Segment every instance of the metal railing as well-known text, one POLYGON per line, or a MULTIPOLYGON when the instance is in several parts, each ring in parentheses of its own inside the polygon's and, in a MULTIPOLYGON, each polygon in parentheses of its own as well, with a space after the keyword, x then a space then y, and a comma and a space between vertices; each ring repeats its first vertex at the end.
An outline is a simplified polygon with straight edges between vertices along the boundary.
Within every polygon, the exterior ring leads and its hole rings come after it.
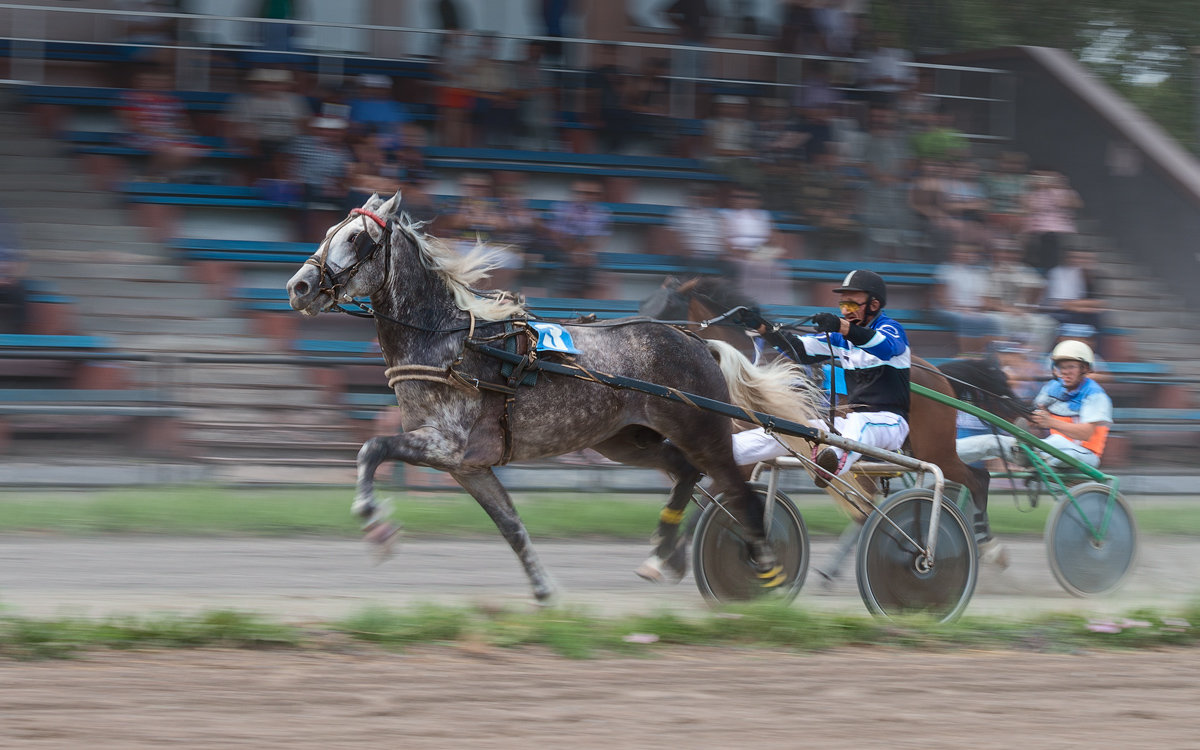
MULTIPOLYGON (((0 35, 7 30, 10 78, 31 83, 46 82, 48 58, 46 44, 65 42, 127 48, 130 53, 156 54, 173 59, 178 88, 207 91, 214 79, 214 60, 232 52, 249 52, 276 58, 285 65, 299 54, 314 61, 319 85, 339 85, 345 78, 347 65, 370 61, 405 60, 436 64, 443 37, 451 32, 436 29, 327 21, 156 12, 0 3, 0 35), (258 29, 281 26, 293 31, 281 37, 297 39, 296 30, 336 29, 362 32, 363 48, 332 52, 311 46, 307 49, 273 49, 261 43, 235 43, 239 40, 259 38, 258 29), (180 27, 175 41, 120 41, 116 27, 131 20, 150 18, 176 21, 180 27), (229 24, 254 30, 225 36, 227 43, 214 43, 203 28, 216 24, 229 24), (63 17, 89 20, 64 31, 63 17)), ((566 92, 565 108, 578 106, 577 95, 585 84, 578 74, 588 69, 593 46, 615 44, 623 64, 632 70, 651 57, 670 59, 671 116, 690 119, 705 116, 701 92, 738 86, 787 98, 806 86, 805 68, 817 62, 850 72, 867 62, 863 59, 662 43, 555 37, 489 33, 497 46, 496 59, 518 59, 517 50, 532 41, 562 45, 562 57, 544 67, 557 76, 566 92)), ((962 129, 973 140, 1009 140, 1013 135, 1012 103, 1015 79, 1008 71, 990 68, 913 62, 907 65, 932 77, 932 90, 921 92, 964 120, 962 129)), ((844 79, 839 86, 845 93, 854 89, 853 82, 844 79)))

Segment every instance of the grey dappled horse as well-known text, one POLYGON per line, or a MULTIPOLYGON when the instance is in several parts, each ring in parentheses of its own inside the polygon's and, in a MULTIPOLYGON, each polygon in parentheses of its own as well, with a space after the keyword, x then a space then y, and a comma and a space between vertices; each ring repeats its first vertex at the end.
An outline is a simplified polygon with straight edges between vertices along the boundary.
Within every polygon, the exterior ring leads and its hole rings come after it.
MULTIPOLYGON (((317 251, 286 284, 291 307, 310 317, 357 297, 370 297, 389 380, 397 395, 403 431, 398 435, 372 437, 360 448, 354 512, 364 519, 369 540, 389 541, 394 530, 374 492, 374 473, 388 458, 447 471, 489 514, 522 563, 538 600, 545 601, 555 593, 507 492, 492 471, 506 457, 519 462, 592 448, 614 461, 666 471, 675 481, 658 526, 658 544, 644 567, 682 578, 686 557, 677 527, 697 481, 705 474, 741 514, 750 562, 766 586, 775 582, 776 554, 764 540, 762 499, 743 480, 731 454, 731 419, 678 403, 560 375, 538 375, 536 385, 518 387, 507 416, 509 443, 504 431, 505 395, 470 383, 505 383, 500 361, 463 344, 469 336, 478 341, 503 336, 507 321, 526 318, 526 310, 510 297, 471 289, 496 262, 496 250, 481 246, 462 256, 425 234, 401 212, 399 193, 387 200, 374 196, 329 231, 317 251)), ((785 362, 757 368, 731 346, 691 336, 673 327, 637 318, 593 324, 564 323, 579 353, 571 360, 590 369, 641 379, 803 423, 815 416, 820 394, 812 389, 794 390, 797 370, 785 362)))

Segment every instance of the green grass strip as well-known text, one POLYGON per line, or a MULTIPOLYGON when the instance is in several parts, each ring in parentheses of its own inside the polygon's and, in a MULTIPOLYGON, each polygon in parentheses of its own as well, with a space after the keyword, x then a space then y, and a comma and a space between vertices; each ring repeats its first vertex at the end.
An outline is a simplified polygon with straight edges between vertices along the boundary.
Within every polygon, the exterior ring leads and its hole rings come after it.
POLYGON ((368 609, 316 631, 267 622, 258 616, 222 610, 195 617, 176 616, 95 621, 83 619, 43 620, 0 616, 0 658, 33 659, 66 658, 94 649, 235 648, 343 648, 355 641, 397 651, 413 646, 457 644, 500 649, 541 647, 568 658, 589 658, 607 655, 652 654, 665 647, 775 648, 806 652, 866 645, 939 650, 970 649, 1013 649, 1060 652, 1113 648, 1126 649, 1189 646, 1200 644, 1200 602, 1177 614, 1138 610, 1123 617, 1098 619, 1074 614, 1049 614, 1023 620, 967 618, 944 626, 920 617, 879 620, 860 615, 814 612, 777 602, 758 602, 710 613, 686 614, 672 612, 605 618, 578 609, 472 608, 425 605, 406 610, 368 609))
MULTIPOLYGON (((43 531, 77 534, 138 533, 173 535, 329 536, 352 537, 359 535, 358 521, 349 512, 351 488, 281 489, 229 488, 198 486, 70 491, 0 491, 0 533, 43 531)), ((549 492, 517 494, 516 505, 534 538, 591 538, 645 540, 654 529, 664 496, 549 492)), ((495 536, 495 525, 469 496, 460 492, 395 494, 395 516, 412 536, 495 536)), ((1200 535, 1200 503, 1147 500, 1132 503, 1141 532, 1153 534, 1200 535)), ((1047 499, 1031 511, 1016 508, 1009 494, 994 494, 989 512, 994 530, 1001 534, 1041 534, 1051 503, 1047 499)), ((838 534, 848 521, 824 495, 795 496, 811 534, 838 534)))

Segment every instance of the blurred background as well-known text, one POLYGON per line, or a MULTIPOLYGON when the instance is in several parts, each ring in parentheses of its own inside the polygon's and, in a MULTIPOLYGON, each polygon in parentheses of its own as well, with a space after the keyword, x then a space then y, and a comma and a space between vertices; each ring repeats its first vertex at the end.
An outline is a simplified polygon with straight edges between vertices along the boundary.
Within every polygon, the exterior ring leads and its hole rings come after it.
MULTIPOLYGON (((406 210, 438 238, 469 245, 478 238, 510 247, 509 261, 489 283, 524 294, 533 310, 548 315, 628 316, 669 277, 721 276, 781 321, 829 308, 832 288, 852 268, 871 267, 890 284, 889 311, 908 328, 916 354, 935 361, 960 355, 998 357, 1019 394, 1030 395, 1050 376, 1047 353, 1060 338, 1085 339, 1099 354, 1098 376, 1118 408, 1103 468, 1130 478, 1123 490, 1143 491, 1193 471, 1200 442, 1200 338, 1190 306, 1200 299, 1200 171, 1193 153, 1200 144, 1200 17, 1183 4, 1105 0, 986 2, 978 0, 342 0, 336 3, 277 0, 48 1, 0 4, 0 311, 0 483, 7 485, 118 485, 208 481, 239 484, 351 483, 355 452, 366 437, 395 429, 394 396, 386 389, 372 322, 334 314, 305 320, 288 308, 283 286, 331 225, 372 194, 402 191, 406 210)), ((658 489, 662 479, 580 455, 501 470, 509 488, 658 489)), ((388 479, 411 490, 445 487, 448 477, 407 466, 388 479)))

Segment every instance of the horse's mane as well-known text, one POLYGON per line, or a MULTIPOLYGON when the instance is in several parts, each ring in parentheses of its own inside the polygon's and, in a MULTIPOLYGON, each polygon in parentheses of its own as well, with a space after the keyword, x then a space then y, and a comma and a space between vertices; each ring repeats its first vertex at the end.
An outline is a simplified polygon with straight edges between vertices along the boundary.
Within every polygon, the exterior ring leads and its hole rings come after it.
MULTIPOLYGON (((998 362, 993 358, 957 358, 945 362, 938 367, 944 374, 961 381, 964 381, 993 394, 1000 395, 1012 395, 1007 379, 998 362)), ((952 385, 957 393, 968 389, 960 384, 952 381, 952 385)))
POLYGON ((746 296, 732 283, 719 277, 696 277, 680 285, 678 292, 685 295, 689 292, 693 295, 701 296, 716 304, 717 309, 712 312, 723 312, 739 306, 757 309, 758 303, 746 296))
POLYGON ((525 315, 526 309, 513 295, 482 296, 472 289, 473 285, 488 277, 490 271, 502 265, 504 249, 479 242, 465 254, 458 253, 441 240, 421 231, 426 222, 414 221, 407 213, 400 212, 395 216, 398 229, 413 242, 424 267, 438 274, 452 294, 455 306, 484 320, 500 320, 525 315))

